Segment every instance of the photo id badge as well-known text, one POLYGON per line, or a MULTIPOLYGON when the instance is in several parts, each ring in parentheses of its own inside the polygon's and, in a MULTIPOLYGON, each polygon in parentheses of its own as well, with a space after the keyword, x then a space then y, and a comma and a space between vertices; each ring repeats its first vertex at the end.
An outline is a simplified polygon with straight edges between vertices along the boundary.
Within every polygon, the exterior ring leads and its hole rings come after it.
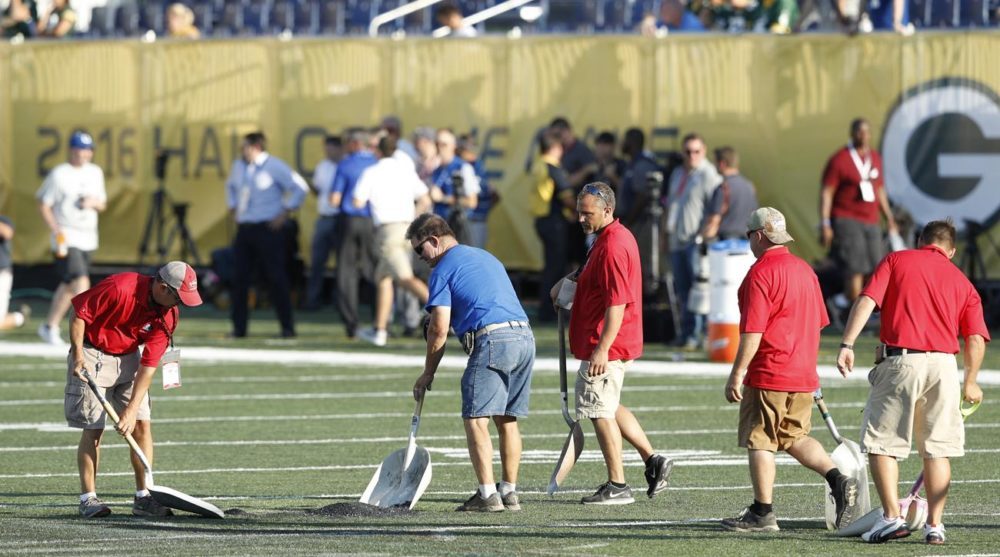
POLYGON ((173 349, 166 352, 162 359, 162 381, 164 390, 181 387, 180 366, 180 350, 173 349))
POLYGON ((869 180, 864 180, 860 182, 860 190, 863 201, 868 202, 875 202, 875 196, 872 182, 869 180))

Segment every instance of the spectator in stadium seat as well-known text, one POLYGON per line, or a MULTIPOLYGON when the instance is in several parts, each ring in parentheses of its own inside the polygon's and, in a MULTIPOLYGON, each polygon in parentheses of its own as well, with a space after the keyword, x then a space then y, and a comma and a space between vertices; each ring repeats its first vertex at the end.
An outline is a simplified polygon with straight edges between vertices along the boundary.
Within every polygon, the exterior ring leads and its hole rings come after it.
POLYGON ((740 174, 739 167, 739 156, 735 148, 725 146, 715 150, 716 167, 724 180, 713 194, 710 202, 706 209, 705 220, 700 233, 704 245, 713 240, 744 239, 747 232, 746 222, 749 215, 759 207, 754 184, 740 174))
POLYGON ((575 219, 575 192, 561 166, 563 147, 560 136, 553 129, 547 129, 539 138, 539 155, 532 169, 532 188, 529 193, 529 206, 534 217, 535 229, 542 244, 543 266, 539 284, 539 302, 538 321, 555 321, 556 315, 549 298, 549 291, 564 276, 568 262, 567 229, 575 219))
POLYGON ((24 38, 30 38, 36 33, 32 22, 37 18, 37 12, 36 3, 31 0, 11 0, 10 4, 5 8, 0 19, 0 29, 2 29, 2 37, 7 38, 12 38, 19 35, 24 38))
POLYGON ((317 196, 317 209, 318 215, 311 244, 311 259, 306 298, 305 309, 316 310, 322 306, 321 296, 326 267, 330 252, 336 247, 336 225, 339 208, 330 204, 330 195, 338 163, 342 157, 342 141, 339 136, 327 135, 324 141, 325 158, 319 162, 314 170, 311 189, 317 196))
POLYGON ((199 30, 194 24, 194 13, 189 7, 181 3, 172 3, 167 10, 167 34, 169 38, 188 39, 199 39, 201 34, 199 30))
POLYGON ((53 0, 49 10, 39 18, 36 29, 38 36, 53 38, 61 38, 72 34, 77 18, 76 12, 72 9, 68 0, 53 0))
POLYGON ((478 33, 473 26, 469 26, 464 23, 464 18, 461 10, 457 5, 451 4, 445 4, 437 9, 435 15, 436 19, 440 25, 449 28, 450 32, 447 36, 451 37, 466 38, 476 37, 478 33))
POLYGON ((879 31, 894 31, 903 35, 911 35, 916 30, 910 21, 909 4, 908 0, 879 0, 869 2, 867 14, 874 30, 879 31))
POLYGON ((694 256, 699 246, 695 243, 704 219, 705 211, 722 179, 713 165, 707 159, 705 142, 699 134, 691 133, 684 137, 682 145, 684 164, 673 171, 669 180, 666 229, 676 298, 681 306, 681 331, 677 343, 688 349, 696 349, 702 343, 705 324, 702 315, 692 312, 687 301, 695 280, 694 256))
POLYGON ((706 31, 706 27, 696 14, 686 8, 684 3, 680 0, 664 0, 660 5, 658 29, 660 33, 665 32, 702 32, 706 31))
POLYGON ((856 300, 862 289, 864 277, 872 272, 884 255, 882 232, 879 222, 881 213, 885 217, 889 232, 898 231, 885 188, 881 156, 871 145, 870 123, 865 118, 856 118, 850 125, 850 142, 831 156, 823 172, 820 203, 821 241, 824 247, 829 249, 844 273, 844 295, 847 301, 837 304, 843 310, 856 300))

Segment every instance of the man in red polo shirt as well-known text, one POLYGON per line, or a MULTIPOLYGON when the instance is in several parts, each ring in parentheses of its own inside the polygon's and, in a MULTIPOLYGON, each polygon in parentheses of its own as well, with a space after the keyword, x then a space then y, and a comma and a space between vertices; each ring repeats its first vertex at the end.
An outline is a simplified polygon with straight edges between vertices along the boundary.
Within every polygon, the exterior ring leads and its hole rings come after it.
POLYGON ((872 387, 863 418, 861 449, 869 455, 869 463, 885 516, 861 538, 874 544, 911 535, 898 507, 898 460, 908 457, 912 438, 916 437, 917 450, 923 460, 924 484, 928 502, 928 515, 923 534, 927 544, 944 544, 945 537, 942 519, 951 477, 950 458, 964 456, 964 427, 960 411, 960 399, 976 404, 984 396, 976 380, 990 336, 984 320, 981 298, 974 287, 951 260, 955 253, 956 230, 950 220, 931 222, 924 227, 920 237, 921 248, 891 253, 879 266, 851 310, 838 357, 838 368, 845 377, 852 371, 855 363, 853 344, 875 307, 881 307, 881 353, 868 377, 872 387), (958 336, 965 338, 964 365, 964 387, 960 387, 955 355, 959 350, 958 336))
POLYGON ((880 212, 884 215, 890 232, 897 230, 886 193, 881 156, 871 146, 871 130, 867 120, 859 118, 851 122, 851 142, 831 156, 823 173, 820 210, 821 226, 821 240, 825 248, 829 249, 844 273, 844 294, 851 303, 861 292, 865 275, 870 274, 884 255, 882 232, 879 222, 880 212))
MULTIPOLYGON (((615 197, 613 190, 606 183, 596 182, 584 186, 577 198, 578 219, 585 234, 595 233, 597 238, 578 277, 570 321, 570 347, 573 354, 581 363, 576 380, 576 417, 591 419, 607 466, 609 481, 600 486, 594 495, 582 498, 582 504, 609 505, 628 504, 635 501, 625 480, 622 458, 622 439, 627 440, 639 453, 645 464, 645 475, 648 485, 647 496, 651 498, 667 487, 672 461, 655 453, 637 419, 620 401, 624 375, 630 363, 642 354, 642 281, 640 260, 635 237, 614 217, 615 197)), ((552 292, 555 300, 561 282, 552 292)))
MULTIPOLYGON (((86 518, 104 517, 112 512, 96 495, 96 477, 101 441, 105 426, 106 414, 97 398, 86 385, 82 371, 89 372, 121 418, 115 428, 122 435, 132 434, 151 463, 153 452, 148 391, 154 374, 165 351, 172 343, 172 336, 178 321, 177 305, 196 306, 201 304, 195 272, 184 262, 174 261, 162 266, 154 277, 128 272, 110 276, 72 299, 75 314, 70 326, 70 347, 65 395, 65 413, 69 426, 83 429, 77 455, 81 487, 79 514, 86 518), (139 345, 145 345, 140 356, 139 345)), ((132 511, 135 516, 168 516, 171 510, 159 505, 146 489, 144 467, 133 453, 132 460, 137 489, 132 511)))
POLYGON ((751 249, 757 259, 740 286, 738 298, 741 313, 740 338, 737 355, 724 393, 729 402, 740 402, 738 445, 747 449, 755 502, 735 517, 721 521, 725 528, 736 531, 779 531, 772 501, 776 451, 783 450, 805 466, 823 476, 830 486, 836 503, 836 523, 839 528, 855 519, 858 485, 855 479, 840 473, 820 443, 809 436, 813 392, 820 386, 816 366, 821 329, 829 323, 817 277, 808 264, 790 253, 784 245, 794 240, 787 232, 785 217, 775 208, 765 207, 752 212, 747 226, 751 249))

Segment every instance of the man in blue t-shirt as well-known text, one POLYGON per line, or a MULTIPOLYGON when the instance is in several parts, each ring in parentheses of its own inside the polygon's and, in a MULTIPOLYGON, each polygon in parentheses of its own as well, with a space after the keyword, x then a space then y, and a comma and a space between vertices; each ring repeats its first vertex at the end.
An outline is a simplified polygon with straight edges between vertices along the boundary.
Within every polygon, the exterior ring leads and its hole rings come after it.
POLYGON ((414 397, 419 400, 430 387, 444 353, 450 326, 462 340, 463 347, 470 357, 461 380, 462 412, 470 455, 479 485, 478 489, 457 511, 487 511, 520 510, 516 487, 521 451, 521 439, 516 418, 527 416, 535 349, 533 333, 504 267, 494 256, 484 250, 459 244, 447 222, 436 214, 426 213, 416 218, 405 233, 417 255, 431 266, 427 309, 430 315, 426 332, 427 350, 424 371, 413 386, 414 397), (493 448, 488 426, 491 417, 498 430, 503 474, 498 493, 493 476, 493 448))

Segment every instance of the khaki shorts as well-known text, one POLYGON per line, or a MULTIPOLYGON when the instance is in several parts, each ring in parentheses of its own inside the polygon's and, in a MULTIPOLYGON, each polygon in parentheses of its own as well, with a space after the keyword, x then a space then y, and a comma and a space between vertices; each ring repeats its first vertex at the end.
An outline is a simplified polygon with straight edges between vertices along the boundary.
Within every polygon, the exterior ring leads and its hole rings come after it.
POLYGON ((923 459, 964 456, 964 427, 960 411, 961 388, 955 355, 940 353, 925 353, 887 357, 869 373, 871 392, 864 412, 861 446, 863 452, 905 459, 909 454, 912 440, 916 437, 916 449, 923 459))
MULTIPOLYGON (((121 414, 131 399, 135 375, 139 367, 140 357, 139 351, 121 356, 114 356, 103 354, 97 349, 84 346, 84 360, 98 387, 104 389, 105 396, 117 413, 121 414), (99 360, 102 364, 100 370, 95 373, 95 365, 99 360)), ((100 402, 87 385, 72 373, 73 359, 71 354, 67 359, 67 383, 65 388, 64 409, 67 422, 70 427, 85 429, 105 429, 106 414, 100 402)), ((148 392, 138 411, 137 420, 149 421, 152 416, 148 392)))
POLYGON ((808 436, 811 429, 812 393, 798 393, 764 390, 745 385, 741 402, 738 435, 738 446, 749 449, 771 451, 786 450, 801 438, 808 436))
POLYGON ((408 223, 388 223, 378 227, 376 231, 376 243, 378 260, 375 275, 377 280, 388 276, 396 280, 405 280, 414 276, 411 260, 412 247, 405 238, 405 234, 408 223))
POLYGON ((632 360, 616 360, 607 362, 606 370, 604 374, 593 377, 588 376, 589 362, 582 361, 578 371, 575 387, 577 420, 586 418, 593 419, 598 418, 613 419, 620 404, 620 399, 625 371, 632 360))

